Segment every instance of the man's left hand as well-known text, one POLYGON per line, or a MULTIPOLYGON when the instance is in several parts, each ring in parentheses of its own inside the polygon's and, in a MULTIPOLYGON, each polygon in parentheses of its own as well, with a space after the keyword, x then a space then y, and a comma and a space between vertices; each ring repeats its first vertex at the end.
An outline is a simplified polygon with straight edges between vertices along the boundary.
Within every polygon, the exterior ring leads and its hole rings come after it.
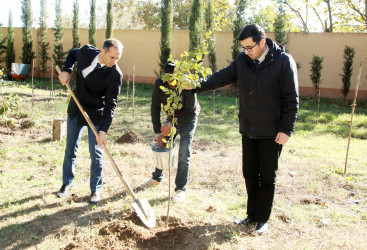
POLYGON ((99 138, 96 138, 97 142, 100 148, 101 146, 102 148, 102 146, 107 144, 106 136, 106 132, 102 131, 99 131, 99 138))
POLYGON ((278 132, 278 133, 275 140, 276 143, 283 145, 289 140, 290 136, 287 135, 287 134, 280 132, 278 132))

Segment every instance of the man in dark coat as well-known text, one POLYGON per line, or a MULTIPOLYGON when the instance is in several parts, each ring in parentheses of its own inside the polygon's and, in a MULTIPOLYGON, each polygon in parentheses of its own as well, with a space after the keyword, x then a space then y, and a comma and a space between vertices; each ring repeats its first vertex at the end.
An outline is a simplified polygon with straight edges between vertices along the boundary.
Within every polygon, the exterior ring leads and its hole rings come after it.
MULTIPOLYGON (((76 62, 77 66, 76 85, 74 92, 76 96, 96 128, 98 132, 99 138, 96 137, 90 127, 88 127, 88 133, 89 149, 91 160, 91 175, 90 179, 91 199, 91 203, 96 204, 100 199, 100 191, 102 184, 103 158, 102 146, 106 144, 106 135, 112 121, 117 103, 122 81, 122 73, 116 63, 121 57, 123 46, 117 39, 111 38, 105 41, 101 50, 96 48, 91 45, 86 45, 81 48, 71 50, 68 55, 61 73, 58 77, 64 86, 70 79, 70 74, 76 62)), ((80 112, 73 98, 71 98, 67 110, 67 139, 63 167, 63 184, 61 188, 57 193, 57 197, 63 197, 69 192, 73 184, 75 169, 75 163, 78 147, 84 127, 88 125, 82 114, 80 112)))
MULTIPOLYGON (((186 185, 188 181, 190 164, 191 148, 195 132, 200 111, 200 106, 197 98, 197 94, 190 90, 183 90, 181 94, 181 99, 182 109, 178 110, 175 110, 175 118, 177 118, 177 131, 174 137, 175 142, 177 135, 180 135, 180 143, 178 155, 178 164, 175 182, 176 186, 175 193, 172 198, 172 202, 181 202, 185 200, 186 194, 186 185)), ((169 96, 160 88, 162 87, 174 89, 177 86, 172 86, 170 82, 164 82, 161 76, 156 79, 152 95, 151 114, 153 129, 156 135, 156 144, 152 147, 154 151, 162 152, 166 145, 162 140, 170 134, 172 125, 172 117, 167 116, 166 123, 162 126, 160 116, 162 104, 166 105, 169 96)), ((158 163, 152 175, 152 178, 138 187, 137 190, 155 186, 159 184, 163 177, 163 169, 159 169, 158 163)), ((176 66, 175 62, 167 62, 164 69, 164 73, 173 73, 176 66)))
POLYGON ((243 51, 229 66, 215 73, 207 79, 203 80, 197 92, 218 88, 228 84, 237 82, 239 89, 239 130, 242 136, 243 158, 243 173, 245 180, 248 197, 247 208, 247 217, 238 223, 249 225, 255 224, 257 233, 262 233, 268 230, 267 222, 271 213, 274 197, 276 177, 278 166, 278 159, 281 153, 282 147, 288 140, 294 127, 299 106, 298 91, 298 80, 296 64, 292 56, 285 52, 282 46, 267 38, 262 27, 256 24, 252 24, 244 27, 239 36, 239 40, 243 51))

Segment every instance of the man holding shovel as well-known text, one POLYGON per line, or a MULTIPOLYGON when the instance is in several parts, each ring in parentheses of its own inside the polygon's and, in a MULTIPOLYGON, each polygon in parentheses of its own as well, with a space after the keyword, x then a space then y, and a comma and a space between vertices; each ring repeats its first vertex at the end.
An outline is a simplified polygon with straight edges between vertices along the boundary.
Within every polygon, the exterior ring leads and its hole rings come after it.
POLYGON ((239 88, 239 130, 242 136, 243 162, 243 171, 247 192, 247 217, 237 223, 248 225, 255 225, 256 233, 264 233, 268 228, 267 222, 271 213, 275 190, 276 177, 278 166, 278 159, 282 151, 282 147, 288 140, 293 130, 296 120, 299 105, 298 94, 298 79, 296 63, 290 54, 286 53, 283 47, 270 39, 266 38, 263 28, 256 24, 252 24, 244 27, 239 35, 242 51, 231 64, 201 82, 201 88, 197 88, 198 92, 217 88, 237 81, 239 88))
MULTIPOLYGON (((186 185, 188 181, 189 173, 191 151, 191 147, 197 124, 198 117, 200 110, 200 106, 198 102, 196 93, 190 90, 184 90, 182 93, 182 109, 175 111, 175 116, 177 119, 177 131, 174 139, 175 141, 177 135, 180 135, 180 143, 178 157, 178 164, 175 182, 176 186, 174 195, 171 200, 174 202, 180 202, 184 201, 186 194, 186 185)), ((166 123, 163 127, 160 120, 161 104, 166 105, 168 96, 159 88, 162 86, 174 89, 176 86, 171 86, 169 82, 163 82, 162 77, 160 77, 156 80, 152 96, 151 114, 154 132, 156 133, 156 144, 151 148, 156 152, 157 160, 157 165, 151 179, 139 186, 137 190, 158 185, 161 181, 163 177, 163 169, 166 164, 168 169, 168 156, 164 159, 158 159, 166 147, 166 145, 162 139, 167 137, 171 131, 172 122, 171 121, 172 117, 167 117, 166 123)), ((176 66, 175 62, 167 62, 164 69, 164 73, 173 73, 176 66)), ((171 159, 172 160, 171 167, 173 164, 173 153, 171 159)), ((170 150, 166 150, 168 155, 170 150)))
MULTIPOLYGON (((73 49, 69 52, 59 77, 60 82, 64 85, 70 81, 70 75, 75 64, 77 64, 76 83, 74 93, 98 131, 98 139, 89 126, 88 133, 89 149, 91 161, 90 174, 91 203, 96 204, 100 199, 100 191, 102 184, 103 158, 102 146, 106 144, 106 134, 112 122, 119 95, 122 82, 122 73, 116 63, 121 57, 123 46, 119 40, 113 38, 109 38, 104 42, 101 51, 91 45, 86 45, 81 48, 73 49)), ((88 125, 77 106, 74 99, 71 97, 67 111, 67 139, 63 167, 63 184, 61 188, 57 193, 58 198, 64 197, 71 189, 73 184, 77 151, 84 127, 88 125)))

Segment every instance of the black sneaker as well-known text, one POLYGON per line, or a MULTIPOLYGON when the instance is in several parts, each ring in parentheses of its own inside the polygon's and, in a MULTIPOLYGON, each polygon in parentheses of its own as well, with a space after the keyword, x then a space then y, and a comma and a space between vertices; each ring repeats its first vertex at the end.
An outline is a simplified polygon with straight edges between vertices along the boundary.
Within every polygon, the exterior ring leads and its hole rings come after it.
POLYGON ((72 188, 72 184, 68 185, 63 184, 59 191, 58 190, 57 195, 60 199, 61 198, 68 194, 69 192, 72 188))
POLYGON ((257 223, 251 219, 252 218, 247 217, 246 218, 240 221, 235 221, 235 224, 240 225, 240 224, 247 225, 248 225, 252 224, 257 223))
POLYGON ((268 224, 265 222, 258 222, 255 229, 256 233, 261 234, 265 233, 268 229, 268 224))

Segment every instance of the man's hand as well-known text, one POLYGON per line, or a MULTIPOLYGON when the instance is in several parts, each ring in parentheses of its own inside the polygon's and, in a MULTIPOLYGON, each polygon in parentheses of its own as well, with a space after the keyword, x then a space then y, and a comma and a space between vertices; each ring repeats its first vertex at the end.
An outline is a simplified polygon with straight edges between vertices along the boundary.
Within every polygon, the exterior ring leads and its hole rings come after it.
POLYGON ((275 140, 276 143, 283 145, 287 142, 290 137, 286 134, 281 132, 278 132, 278 133, 275 140))
POLYGON ((157 144, 159 147, 163 149, 166 145, 162 140, 164 137, 163 135, 158 135, 156 138, 157 144))
POLYGON ((164 125, 161 129, 161 135, 165 137, 166 136, 168 136, 171 132, 171 128, 170 123, 168 123, 164 125))
POLYGON ((65 86, 67 82, 68 83, 70 80, 70 73, 66 72, 67 71, 62 71, 59 75, 59 77, 58 75, 60 81, 63 86, 65 86))
POLYGON ((106 137, 106 133, 103 131, 99 131, 99 138, 96 138, 97 142, 99 146, 100 147, 102 148, 104 144, 105 146, 107 143, 106 137))

